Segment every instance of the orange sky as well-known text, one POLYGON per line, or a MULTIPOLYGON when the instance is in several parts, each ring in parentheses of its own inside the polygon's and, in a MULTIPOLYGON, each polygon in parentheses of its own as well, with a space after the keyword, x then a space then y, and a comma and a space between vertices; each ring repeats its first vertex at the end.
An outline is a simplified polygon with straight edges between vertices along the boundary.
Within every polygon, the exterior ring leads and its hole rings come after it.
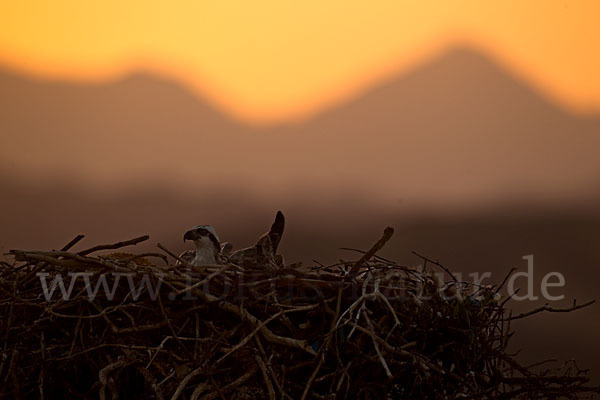
POLYGON ((0 2, 0 64, 44 77, 79 80, 112 79, 131 70, 144 69, 164 74, 189 85, 229 112, 245 120, 260 123, 299 117, 341 100, 381 80, 405 70, 450 45, 465 43, 484 50, 557 101, 577 112, 600 111, 600 0, 461 1, 341 0, 259 0, 249 1, 211 0, 112 0, 92 1, 70 0, 14 0, 0 2))

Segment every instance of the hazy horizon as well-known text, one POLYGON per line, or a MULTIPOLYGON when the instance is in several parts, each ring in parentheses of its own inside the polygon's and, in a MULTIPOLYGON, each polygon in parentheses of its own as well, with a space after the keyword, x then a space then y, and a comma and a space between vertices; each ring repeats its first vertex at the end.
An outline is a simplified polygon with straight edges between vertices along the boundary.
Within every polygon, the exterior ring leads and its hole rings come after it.
POLYGON ((190 195, 237 192, 258 199, 283 199, 309 191, 327 198, 353 193, 367 202, 389 206, 402 203, 402 211, 484 209, 510 204, 555 207, 593 205, 600 196, 600 164, 596 149, 600 147, 600 116, 588 117, 575 116, 553 104, 484 55, 462 47, 446 53, 415 70, 373 87, 363 94, 301 122, 260 128, 240 124, 184 87, 149 75, 136 75, 102 85, 85 85, 61 82, 43 82, 0 72, 0 82, 1 166, 5 176, 39 185, 58 179, 92 192, 134 191, 157 185, 190 195))

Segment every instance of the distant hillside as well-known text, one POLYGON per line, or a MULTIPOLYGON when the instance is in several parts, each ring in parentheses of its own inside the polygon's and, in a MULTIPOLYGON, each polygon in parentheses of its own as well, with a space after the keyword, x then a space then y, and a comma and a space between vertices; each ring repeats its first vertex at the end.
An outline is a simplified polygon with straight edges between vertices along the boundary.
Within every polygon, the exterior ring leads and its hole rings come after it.
POLYGON ((88 85, 35 81, 7 73, 0 73, 0 160, 6 172, 17 177, 26 172, 42 176, 83 177, 87 185, 150 182, 184 185, 181 190, 200 192, 220 186, 246 189, 265 194, 301 188, 326 196, 353 188, 377 198, 402 200, 407 207, 463 205, 509 201, 560 203, 594 197, 600 190, 600 159, 596 156, 600 147, 600 118, 577 118, 554 106, 482 55, 459 48, 409 73, 371 90, 361 96, 302 123, 258 129, 240 125, 175 83, 148 75, 136 75, 104 85, 88 85))

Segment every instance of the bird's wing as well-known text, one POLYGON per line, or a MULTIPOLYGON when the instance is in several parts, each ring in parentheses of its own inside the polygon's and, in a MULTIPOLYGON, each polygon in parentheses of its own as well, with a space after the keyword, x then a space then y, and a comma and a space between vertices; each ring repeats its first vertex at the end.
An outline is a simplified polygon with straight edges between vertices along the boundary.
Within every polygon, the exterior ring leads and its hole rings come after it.
POLYGON ((274 221, 269 231, 259 237, 255 245, 250 247, 238 250, 232 253, 230 257, 231 262, 240 266, 265 267, 270 267, 275 261, 275 255, 283 234, 285 225, 285 219, 282 212, 278 211, 274 221))
POLYGON ((268 233, 268 236, 270 240, 270 243, 272 250, 273 255, 277 252, 278 246, 280 242, 284 232, 285 224, 285 218, 282 212, 278 211, 276 215, 275 219, 268 233))
POLYGON ((274 259, 269 238, 266 234, 262 236, 257 245, 235 251, 230 255, 230 261, 235 264, 243 267, 256 268, 270 268, 274 259))

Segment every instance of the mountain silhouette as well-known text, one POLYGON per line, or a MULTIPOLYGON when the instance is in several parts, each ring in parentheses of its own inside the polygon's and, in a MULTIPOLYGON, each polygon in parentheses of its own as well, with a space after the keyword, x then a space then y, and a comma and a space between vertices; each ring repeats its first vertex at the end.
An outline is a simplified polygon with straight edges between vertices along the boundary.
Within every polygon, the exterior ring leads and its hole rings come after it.
POLYGON ((488 58, 473 51, 459 48, 448 52, 410 72, 371 89, 357 97, 302 122, 259 128, 240 124, 174 82, 147 74, 136 74, 108 83, 96 85, 37 81, 5 71, 0 73, 0 155, 4 169, 14 176, 29 175, 52 179, 53 175, 78 178, 86 184, 172 184, 195 192, 221 186, 249 188, 263 194, 309 190, 324 196, 355 187, 372 198, 403 199, 410 206, 461 204, 465 205, 492 202, 562 202, 594 196, 600 188, 600 162, 596 154, 600 144, 600 118, 574 116, 555 106, 488 58))

